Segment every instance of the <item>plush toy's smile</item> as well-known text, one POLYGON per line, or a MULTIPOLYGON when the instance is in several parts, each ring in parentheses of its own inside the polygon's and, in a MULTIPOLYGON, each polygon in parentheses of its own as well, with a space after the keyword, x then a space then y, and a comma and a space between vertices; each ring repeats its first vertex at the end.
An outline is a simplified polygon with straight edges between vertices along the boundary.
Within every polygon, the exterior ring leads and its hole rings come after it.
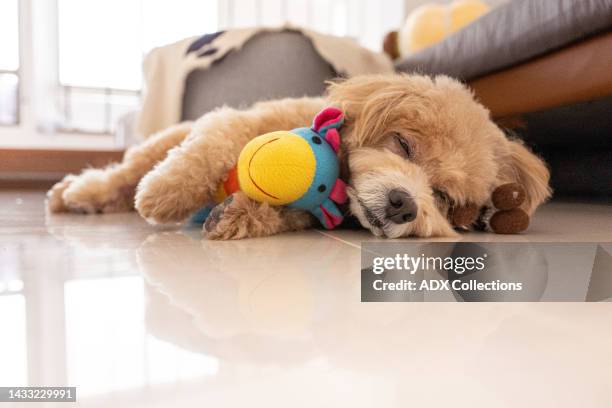
POLYGON ((253 161, 253 160, 259 151, 265 146, 278 140, 279 140, 279 138, 275 138, 275 139, 270 140, 258 147, 256 151, 254 152, 249 161, 248 170, 248 174, 249 178, 255 187, 264 194, 270 197, 278 200, 279 198, 267 192, 257 184, 257 183, 254 179, 251 173, 251 165, 253 161))

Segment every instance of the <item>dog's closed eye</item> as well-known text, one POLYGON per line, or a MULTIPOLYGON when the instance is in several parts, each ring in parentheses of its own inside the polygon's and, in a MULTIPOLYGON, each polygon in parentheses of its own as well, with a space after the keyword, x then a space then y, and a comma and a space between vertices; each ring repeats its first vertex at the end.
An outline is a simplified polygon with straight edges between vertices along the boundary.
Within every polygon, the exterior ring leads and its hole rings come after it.
POLYGON ((411 159, 413 156, 413 150, 411 145, 398 131, 393 133, 394 142, 397 146, 396 152, 406 159, 411 159))
POLYGON ((444 191, 440 189, 436 188, 433 188, 433 194, 435 199, 438 204, 443 204, 447 206, 451 206, 455 203, 454 202, 450 196, 444 191))

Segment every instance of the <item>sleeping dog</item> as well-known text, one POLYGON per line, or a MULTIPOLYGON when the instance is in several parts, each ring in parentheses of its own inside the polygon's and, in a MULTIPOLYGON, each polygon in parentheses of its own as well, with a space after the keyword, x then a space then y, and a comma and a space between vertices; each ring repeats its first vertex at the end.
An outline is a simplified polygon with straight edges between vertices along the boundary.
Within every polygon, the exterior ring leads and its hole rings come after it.
MULTIPOLYGON (((143 143, 128 150, 122 162, 103 169, 88 169, 77 175, 68 175, 49 191, 47 205, 50 212, 103 213, 136 210, 151 223, 169 223, 183 221, 211 199, 220 182, 234 165, 244 145, 258 135, 277 130, 286 130, 307 125, 320 110, 327 106, 336 106, 345 112, 345 124, 341 131, 340 159, 343 178, 348 182, 349 206, 347 210, 376 235, 390 238, 448 236, 456 234, 448 215, 453 207, 469 205, 478 208, 489 205, 492 191, 501 184, 516 183, 524 187, 526 198, 520 207, 529 215, 550 196, 549 173, 543 161, 518 141, 509 139, 492 121, 488 112, 464 85, 446 76, 390 75, 366 76, 330 83, 325 97, 289 99, 261 102, 246 110, 223 107, 206 114, 194 123, 182 123, 151 136, 143 143)), ((316 225, 316 220, 306 212, 255 202, 238 191, 217 207, 214 220, 206 223, 205 232, 210 239, 234 239, 270 235, 285 231, 304 229, 316 225)))

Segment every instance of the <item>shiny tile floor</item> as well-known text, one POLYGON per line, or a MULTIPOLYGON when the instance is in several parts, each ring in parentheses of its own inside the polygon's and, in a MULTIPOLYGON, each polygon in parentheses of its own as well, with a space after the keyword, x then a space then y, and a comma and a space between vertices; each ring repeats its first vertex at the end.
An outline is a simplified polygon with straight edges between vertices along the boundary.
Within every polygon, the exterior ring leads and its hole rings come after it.
MULTIPOLYGON (((0 385, 69 385, 78 387, 78 405, 90 407, 259 407, 371 407, 442 406, 465 407, 612 407, 612 303, 570 304, 360 303, 360 242, 373 239, 367 232, 344 231, 330 232, 308 231, 269 238, 230 242, 203 241, 198 231, 150 227, 134 214, 87 216, 48 216, 44 215, 42 191, 0 191, 0 385)), ((510 237, 476 233, 462 237, 469 240, 612 241, 612 206, 553 203, 542 208, 528 234, 510 237)))

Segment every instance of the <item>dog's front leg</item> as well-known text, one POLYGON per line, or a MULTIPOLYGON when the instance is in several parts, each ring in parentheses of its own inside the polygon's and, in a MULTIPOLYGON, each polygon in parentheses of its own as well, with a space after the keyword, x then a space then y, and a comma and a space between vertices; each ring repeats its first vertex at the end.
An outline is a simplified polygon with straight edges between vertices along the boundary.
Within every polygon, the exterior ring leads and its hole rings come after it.
POLYGON ((237 192, 230 196, 222 203, 213 208, 204 225, 204 231, 209 239, 222 240, 237 239, 268 236, 283 232, 300 230, 312 227, 315 218, 304 211, 271 206, 266 203, 261 203, 251 200, 242 192, 237 192))
POLYGON ((102 169, 89 168, 77 175, 70 174, 53 186, 47 194, 47 208, 51 213, 68 212, 87 214, 92 213, 104 213, 130 211, 134 208, 134 197, 136 186, 143 176, 149 172, 157 163, 165 158, 168 151, 182 142, 192 130, 192 123, 186 122, 165 129, 151 136, 141 144, 131 147, 125 154, 121 163, 112 164, 102 169))
POLYGON ((191 134, 181 145, 169 152, 167 157, 141 180, 136 193, 135 206, 141 216, 154 223, 180 222, 202 206, 210 202, 219 184, 235 164, 240 152, 246 143, 258 135, 276 130, 287 130, 300 126, 307 126, 323 104, 323 100, 318 98, 302 98, 272 101, 256 104, 253 108, 244 111, 228 108, 222 108, 205 115, 195 123, 191 134))

